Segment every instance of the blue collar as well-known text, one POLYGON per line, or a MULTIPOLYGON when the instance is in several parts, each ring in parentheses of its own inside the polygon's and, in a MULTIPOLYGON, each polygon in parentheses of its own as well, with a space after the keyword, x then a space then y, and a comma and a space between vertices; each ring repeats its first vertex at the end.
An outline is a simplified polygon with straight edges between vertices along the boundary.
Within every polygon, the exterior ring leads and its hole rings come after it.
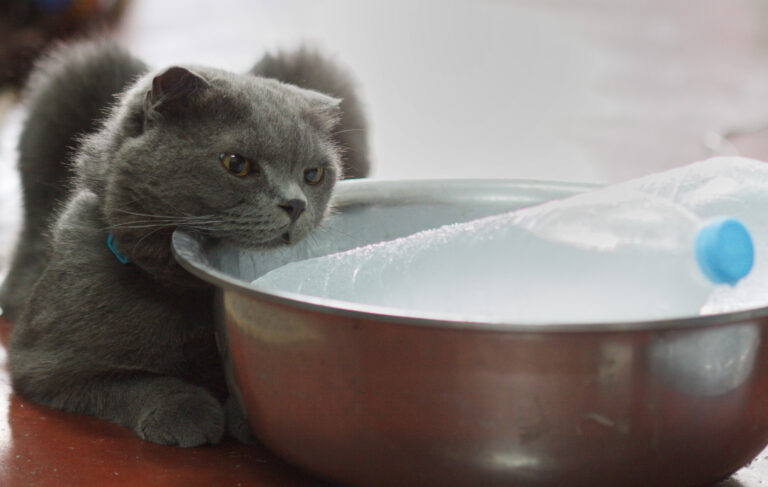
POLYGON ((131 263, 130 258, 119 252, 115 245, 113 233, 109 233, 107 241, 107 245, 110 251, 114 254, 118 261, 122 264, 126 264, 131 263))

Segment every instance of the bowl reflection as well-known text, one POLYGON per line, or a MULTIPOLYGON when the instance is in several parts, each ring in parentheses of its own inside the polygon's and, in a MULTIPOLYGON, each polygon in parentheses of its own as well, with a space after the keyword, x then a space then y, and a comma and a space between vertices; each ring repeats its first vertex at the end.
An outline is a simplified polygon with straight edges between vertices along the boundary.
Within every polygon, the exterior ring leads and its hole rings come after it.
POLYGON ((649 351, 650 368, 659 379, 675 390, 683 394, 702 397, 723 395, 736 389, 746 382, 752 374, 760 340, 760 328, 753 324, 744 324, 717 328, 668 333, 656 338, 649 351))

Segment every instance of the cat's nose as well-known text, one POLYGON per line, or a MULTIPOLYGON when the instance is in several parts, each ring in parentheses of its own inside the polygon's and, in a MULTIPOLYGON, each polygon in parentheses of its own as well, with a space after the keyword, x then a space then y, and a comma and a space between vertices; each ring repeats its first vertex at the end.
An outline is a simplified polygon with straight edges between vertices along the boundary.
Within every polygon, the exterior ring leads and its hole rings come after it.
POLYGON ((295 222, 302 214, 306 208, 306 201, 299 199, 291 199, 283 204, 277 205, 282 209, 288 214, 292 222, 295 222))

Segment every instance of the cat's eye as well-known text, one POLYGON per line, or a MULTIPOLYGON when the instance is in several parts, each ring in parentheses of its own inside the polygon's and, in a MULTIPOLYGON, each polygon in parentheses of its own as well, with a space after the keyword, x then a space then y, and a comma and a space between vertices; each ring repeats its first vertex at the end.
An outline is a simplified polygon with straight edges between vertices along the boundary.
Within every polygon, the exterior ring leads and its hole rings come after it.
POLYGON ((304 171, 304 179, 308 184, 313 185, 319 184, 323 180, 324 174, 324 169, 321 167, 317 167, 315 168, 311 168, 304 171))
POLYGON ((236 176, 241 177, 246 176, 251 170, 251 164, 250 160, 237 154, 224 153, 219 154, 219 158, 223 166, 230 172, 236 176))

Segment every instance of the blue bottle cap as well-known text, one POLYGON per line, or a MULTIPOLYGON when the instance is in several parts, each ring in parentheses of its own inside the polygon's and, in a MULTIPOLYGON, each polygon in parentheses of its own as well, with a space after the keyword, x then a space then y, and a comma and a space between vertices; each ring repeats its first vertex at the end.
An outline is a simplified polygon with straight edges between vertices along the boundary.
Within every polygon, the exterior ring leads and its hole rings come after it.
POLYGON ((696 256, 700 269, 709 280, 717 284, 734 284, 749 273, 752 267, 754 259, 754 249, 752 239, 748 230, 744 224, 735 218, 722 218, 707 224, 700 229, 696 237, 696 256))

